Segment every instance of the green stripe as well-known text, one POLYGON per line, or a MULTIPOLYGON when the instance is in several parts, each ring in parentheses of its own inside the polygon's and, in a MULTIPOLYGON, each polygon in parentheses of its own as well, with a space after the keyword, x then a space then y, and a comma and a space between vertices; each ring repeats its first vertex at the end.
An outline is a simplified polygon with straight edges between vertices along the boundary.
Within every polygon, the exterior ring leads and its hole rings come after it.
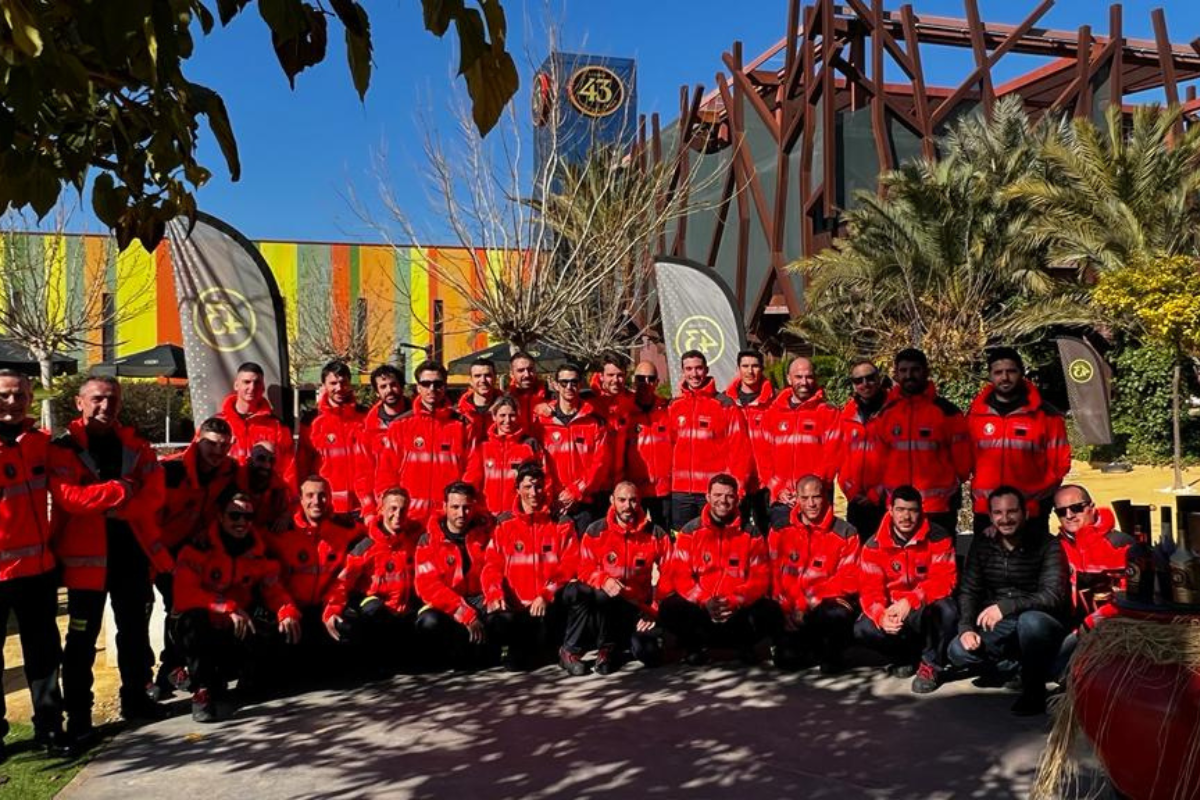
POLYGON ((393 251, 394 257, 393 292, 393 319, 396 345, 399 351, 405 353, 409 364, 413 364, 410 350, 399 348, 399 343, 408 341, 410 333, 411 313, 411 304, 409 300, 411 288, 409 248, 395 247, 393 251))

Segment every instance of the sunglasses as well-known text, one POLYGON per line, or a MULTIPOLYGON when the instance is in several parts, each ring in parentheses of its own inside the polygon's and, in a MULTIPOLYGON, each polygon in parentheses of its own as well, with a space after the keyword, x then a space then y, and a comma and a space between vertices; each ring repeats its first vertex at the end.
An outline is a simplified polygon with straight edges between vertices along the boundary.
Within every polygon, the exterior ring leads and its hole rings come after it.
POLYGON ((1062 518, 1066 517, 1069 513, 1076 514, 1080 514, 1092 505, 1092 502, 1085 501, 1066 506, 1053 508, 1057 517, 1062 518))
POLYGON ((658 383, 658 377, 649 375, 635 375, 634 378, 635 383, 640 384, 652 385, 658 383))
POLYGON ((876 382, 879 378, 879 372, 874 372, 869 374, 860 376, 852 377, 851 381, 853 385, 860 385, 867 382, 876 382))
POLYGON ((252 520, 254 516, 253 512, 235 511, 227 511, 227 517, 232 521, 236 522, 252 520))
POLYGON ((445 387, 445 381, 439 380, 420 380, 416 383, 422 388, 426 388, 441 389, 445 387))
POLYGON ((557 380, 558 385, 566 387, 576 387, 581 385, 581 380, 576 378, 577 379, 561 379, 557 380))

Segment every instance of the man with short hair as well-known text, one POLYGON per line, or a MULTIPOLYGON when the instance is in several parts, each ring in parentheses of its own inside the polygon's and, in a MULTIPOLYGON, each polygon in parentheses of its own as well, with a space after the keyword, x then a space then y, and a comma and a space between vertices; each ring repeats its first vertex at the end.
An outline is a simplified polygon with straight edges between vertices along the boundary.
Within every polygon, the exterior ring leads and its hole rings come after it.
POLYGON ((671 475, 672 529, 677 531, 698 517, 706 502, 709 482, 718 474, 729 474, 740 488, 745 486, 751 469, 751 450, 741 411, 729 397, 717 391, 709 370, 706 356, 697 349, 682 353, 681 361, 683 376, 680 396, 675 398, 668 407, 671 440, 673 445, 671 475))
POLYGON ((855 638, 862 644, 883 654, 889 659, 891 674, 896 677, 913 676, 911 687, 916 694, 930 693, 940 686, 947 661, 947 649, 957 633, 958 612, 953 593, 956 577, 954 537, 947 531, 930 523, 924 516, 920 493, 910 485, 896 488, 890 499, 889 513, 861 551, 859 569, 859 597, 864 612, 854 628, 855 638))
MULTIPOLYGON (((665 531, 651 521, 641 506, 637 487, 629 481, 621 481, 613 490, 611 503, 606 518, 595 522, 589 527, 580 544, 579 579, 592 588, 593 605, 598 653, 594 668, 597 674, 607 675, 618 670, 624 662, 626 652, 647 666, 657 666, 661 660, 661 644, 655 632, 657 610, 653 595, 653 572, 665 568, 670 549, 670 541, 665 531)), ((583 651, 582 641, 566 641, 566 647, 573 651, 583 651)), ((580 638, 584 630, 580 628, 573 632, 580 638)))
POLYGON ((709 646, 726 643, 737 648, 745 662, 755 661, 753 646, 770 632, 770 614, 761 602, 769 587, 770 571, 767 549, 763 537, 740 519, 738 512, 738 485, 733 476, 721 472, 709 480, 706 502, 698 518, 685 525, 678 533, 665 568, 660 575, 657 593, 659 600, 659 620, 665 629, 675 635, 685 650, 687 663, 696 666, 707 663, 709 646))
POLYGON ((439 362, 426 361, 416 367, 417 398, 411 410, 390 426, 387 433, 388 445, 380 449, 375 481, 375 495, 379 496, 392 486, 402 486, 409 491, 411 500, 409 515, 413 520, 424 522, 440 500, 445 486, 462 479, 468 454, 466 421, 448 405, 446 398, 447 371, 439 362))
POLYGON ((370 380, 378 400, 367 412, 362 421, 362 438, 359 453, 362 463, 356 471, 356 492, 362 505, 364 520, 374 516, 376 507, 374 479, 378 466, 380 452, 390 444, 386 434, 389 427, 405 413, 407 404, 404 394, 404 378, 399 369, 390 364, 384 364, 375 368, 370 375, 370 380))
POLYGON ((55 553, 62 566, 62 583, 67 587, 69 621, 63 659, 63 690, 68 719, 68 735, 77 742, 92 741, 93 669, 106 598, 110 598, 117 630, 117 658, 121 681, 121 715, 128 719, 162 719, 165 711, 149 697, 154 659, 149 636, 149 611, 153 602, 152 575, 172 571, 175 562, 161 541, 156 516, 166 496, 163 472, 152 448, 134 429, 120 424, 121 386, 114 377, 90 377, 81 385, 75 402, 80 414, 54 442, 49 455, 50 481, 58 486, 51 515, 55 553))
POLYGON ((635 368, 634 378, 635 396, 635 409, 630 419, 627 444, 624 453, 626 479, 639 488, 642 504, 653 523, 667 530, 672 526, 670 505, 672 448, 669 400, 658 395, 659 378, 657 368, 651 361, 641 361, 635 368))
POLYGON ((252 448, 250 459, 238 469, 236 482, 240 490, 249 496, 255 511, 254 523, 257 528, 274 533, 283 532, 291 523, 291 517, 294 512, 292 494, 275 472, 276 458, 273 445, 268 442, 260 442, 252 448))
POLYGON ((817 662, 825 675, 842 672, 844 652, 850 644, 854 622, 859 611, 853 597, 857 591, 857 562, 860 545, 858 533, 846 521, 835 516, 827 487, 818 475, 805 475, 795 482, 795 502, 786 521, 774 525, 768 537, 767 548, 770 560, 771 585, 770 596, 776 617, 773 631, 775 664, 782 669, 795 670, 811 660, 817 662))
POLYGON ((590 382, 591 394, 587 398, 597 415, 607 423, 612 456, 606 474, 597 490, 597 512, 601 518, 607 511, 607 504, 614 485, 624 478, 625 463, 622 456, 626 452, 629 428, 635 409, 634 393, 626 387, 628 359, 620 353, 610 351, 602 354, 600 371, 592 375, 590 382))
POLYGON ((983 668, 986 677, 995 677, 999 661, 1017 659, 1020 665, 1021 695, 1011 709, 1017 716, 1031 716, 1045 713, 1046 687, 1064 637, 1069 588, 1065 555, 1057 539, 1027 526, 1026 500, 1020 490, 1003 485, 994 490, 988 500, 993 526, 973 538, 959 590, 959 636, 949 646, 948 657, 955 666, 983 668))
POLYGON ((497 376, 494 361, 481 357, 473 360, 469 367, 469 379, 470 391, 463 394, 457 405, 457 411, 468 422, 468 448, 473 448, 486 437, 487 431, 491 423, 491 409, 494 402, 500 397, 501 393, 497 385, 497 376))
POLYGON ((533 430, 545 454, 548 474, 558 510, 570 517, 580 535, 600 515, 596 495, 608 475, 612 457, 609 442, 609 430, 604 420, 596 414, 590 403, 580 397, 583 379, 581 367, 565 363, 556 370, 555 381, 557 397, 548 414, 537 416, 533 430))
POLYGON ((1127 565, 1127 551, 1134 542, 1134 538, 1116 529, 1114 513, 1108 508, 1097 508, 1086 488, 1073 484, 1060 486, 1053 496, 1054 513, 1059 519, 1059 539, 1068 565, 1072 596, 1073 623, 1080 624, 1085 617, 1112 601, 1114 592, 1124 587, 1127 565))
POLYGON ((746 349, 739 352, 737 356, 738 374, 726 389, 725 394, 731 398, 741 411, 751 450, 752 462, 743 502, 739 511, 743 518, 752 520, 760 530, 766 530, 769 523, 768 510, 770 493, 765 484, 768 477, 765 467, 766 450, 769 446, 762 420, 775 398, 775 388, 764 374, 763 356, 758 350, 746 349))
POLYGON ((991 524, 986 501, 990 493, 1002 483, 1014 486, 1026 494, 1030 524, 1047 529, 1054 491, 1071 467, 1071 453, 1064 418, 1058 410, 1043 400, 1037 386, 1024 377, 1024 363, 1018 352, 1010 347, 997 347, 987 353, 988 385, 973 399, 967 417, 973 452, 974 475, 971 481, 975 532, 980 533, 991 524))
POLYGON ((901 485, 911 485, 922 494, 925 515, 938 526, 953 532, 957 532, 957 510, 960 506, 961 484, 970 477, 972 456, 966 419, 955 405, 938 394, 936 387, 929 379, 928 360, 923 352, 915 348, 907 348, 897 353, 894 359, 896 385, 890 393, 880 417, 877 428, 883 490, 889 494, 901 485))
MULTIPOLYGON (((4 642, 7 636, 10 609, 16 619, 20 637, 24 676, 31 700, 35 743, 59 756, 72 750, 63 731, 63 704, 59 686, 59 667, 62 653, 60 635, 56 624, 57 602, 56 562, 52 551, 47 492, 47 466, 50 437, 27 416, 34 397, 28 377, 5 368, 0 371, 0 618, 6 625, 0 632, 0 673, 4 673, 4 642)), ((8 756, 3 741, 8 732, 5 700, 0 692, 0 763, 8 756)))
POLYGON ((366 409, 358 404, 355 396, 350 367, 342 361, 333 360, 324 365, 321 372, 321 386, 316 411, 307 414, 301 425, 296 463, 299 475, 319 474, 330 482, 334 513, 361 515, 363 504, 358 497, 356 487, 360 482, 356 472, 364 466, 360 449, 363 445, 363 425, 366 409))
POLYGON ((483 650, 488 645, 487 618, 481 576, 492 531, 492 522, 488 514, 478 511, 478 497, 474 486, 464 482, 455 482, 446 487, 442 512, 429 518, 425 534, 417 546, 416 591, 424 605, 418 613, 416 627, 418 649, 427 664, 436 665, 481 663, 483 650))
POLYGON ((526 430, 531 430, 538 407, 551 401, 549 389, 539 377, 537 362, 531 354, 522 351, 512 355, 510 362, 510 370, 506 392, 519 403, 519 424, 526 430))
POLYGON ((858 530, 864 542, 876 533, 886 510, 880 492, 882 477, 878 423, 887 395, 884 386, 884 379, 876 365, 868 359, 860 359, 851 365, 849 376, 853 393, 841 409, 838 420, 838 432, 833 460, 837 468, 839 486, 847 500, 846 520, 858 530))
POLYGON ((797 357, 789 365, 787 378, 790 391, 781 392, 762 420, 764 444, 761 464, 771 501, 770 516, 772 527, 785 526, 797 501, 797 479, 807 475, 816 475, 827 487, 832 487, 838 436, 838 409, 826 402, 823 388, 819 387, 815 366, 809 358, 797 357))
POLYGON ((276 468, 279 475, 289 487, 295 486, 296 479, 293 438, 291 430, 276 417, 266 397, 265 373, 261 365, 254 362, 243 362, 237 369, 231 394, 227 396, 217 416, 229 423, 232 433, 230 455, 241 464, 246 462, 254 445, 261 441, 269 441, 275 445, 277 457, 276 468))

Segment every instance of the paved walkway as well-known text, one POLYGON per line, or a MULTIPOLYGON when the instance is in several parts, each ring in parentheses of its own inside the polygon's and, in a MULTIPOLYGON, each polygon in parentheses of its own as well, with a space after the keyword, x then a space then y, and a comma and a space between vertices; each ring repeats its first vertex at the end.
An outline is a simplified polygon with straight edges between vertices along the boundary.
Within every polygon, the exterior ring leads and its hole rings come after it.
POLYGON ((1007 712, 1013 696, 957 682, 926 698, 911 695, 905 682, 865 668, 833 679, 816 674, 782 675, 771 668, 716 665, 701 669, 672 666, 653 671, 631 669, 611 677, 568 678, 550 667, 528 676, 500 673, 403 677, 347 691, 321 691, 245 708, 226 723, 202 727, 184 715, 119 736, 60 796, 63 800, 150 797, 192 800, 383 797, 394 798, 656 798, 1026 798, 1049 721, 1015 719, 1007 712))

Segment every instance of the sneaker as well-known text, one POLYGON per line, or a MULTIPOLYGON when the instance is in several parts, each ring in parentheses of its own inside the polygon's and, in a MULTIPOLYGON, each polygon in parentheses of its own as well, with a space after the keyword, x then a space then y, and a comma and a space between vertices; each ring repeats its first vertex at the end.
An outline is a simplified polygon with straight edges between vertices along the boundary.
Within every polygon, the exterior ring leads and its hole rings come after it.
POLYGON ((212 699, 208 690, 204 688, 199 688, 192 694, 192 717, 195 722, 200 723, 212 723, 218 720, 216 704, 212 699))
POLYGON ((686 654, 684 659, 685 663, 691 666, 703 666, 707 664, 709 660, 709 655, 707 649, 702 649, 691 650, 686 654))
POLYGON ((149 697, 150 687, 149 684, 144 694, 128 696, 121 699, 120 706, 120 714, 125 720, 159 721, 164 719, 169 715, 166 708, 153 700, 149 697))
POLYGON ((568 675, 575 676, 582 676, 590 673, 591 669, 582 661, 580 654, 570 651, 564 647, 559 649, 559 662, 560 666, 568 675))
POLYGON ((908 679, 917 674, 918 670, 916 665, 909 663, 895 664, 889 665, 887 669, 887 673, 890 677, 902 679, 908 679))
POLYGON ((72 757, 76 754, 71 745, 71 741, 62 728, 52 728, 35 732, 34 740, 35 744, 45 750, 47 754, 53 757, 72 757))
POLYGON ((941 677, 938 669, 928 662, 922 661, 916 671, 916 673, 912 680, 911 691, 916 694, 926 694, 934 692, 940 687, 941 677))
POLYGON ((1011 711, 1014 716, 1025 717, 1040 716, 1046 714, 1046 704, 1047 700, 1045 687, 1024 690, 1012 706, 1011 711))
POLYGON ((603 647, 598 652, 595 664, 593 670, 600 675, 608 675, 613 673, 620 669, 622 665, 614 649, 610 647, 603 647))

